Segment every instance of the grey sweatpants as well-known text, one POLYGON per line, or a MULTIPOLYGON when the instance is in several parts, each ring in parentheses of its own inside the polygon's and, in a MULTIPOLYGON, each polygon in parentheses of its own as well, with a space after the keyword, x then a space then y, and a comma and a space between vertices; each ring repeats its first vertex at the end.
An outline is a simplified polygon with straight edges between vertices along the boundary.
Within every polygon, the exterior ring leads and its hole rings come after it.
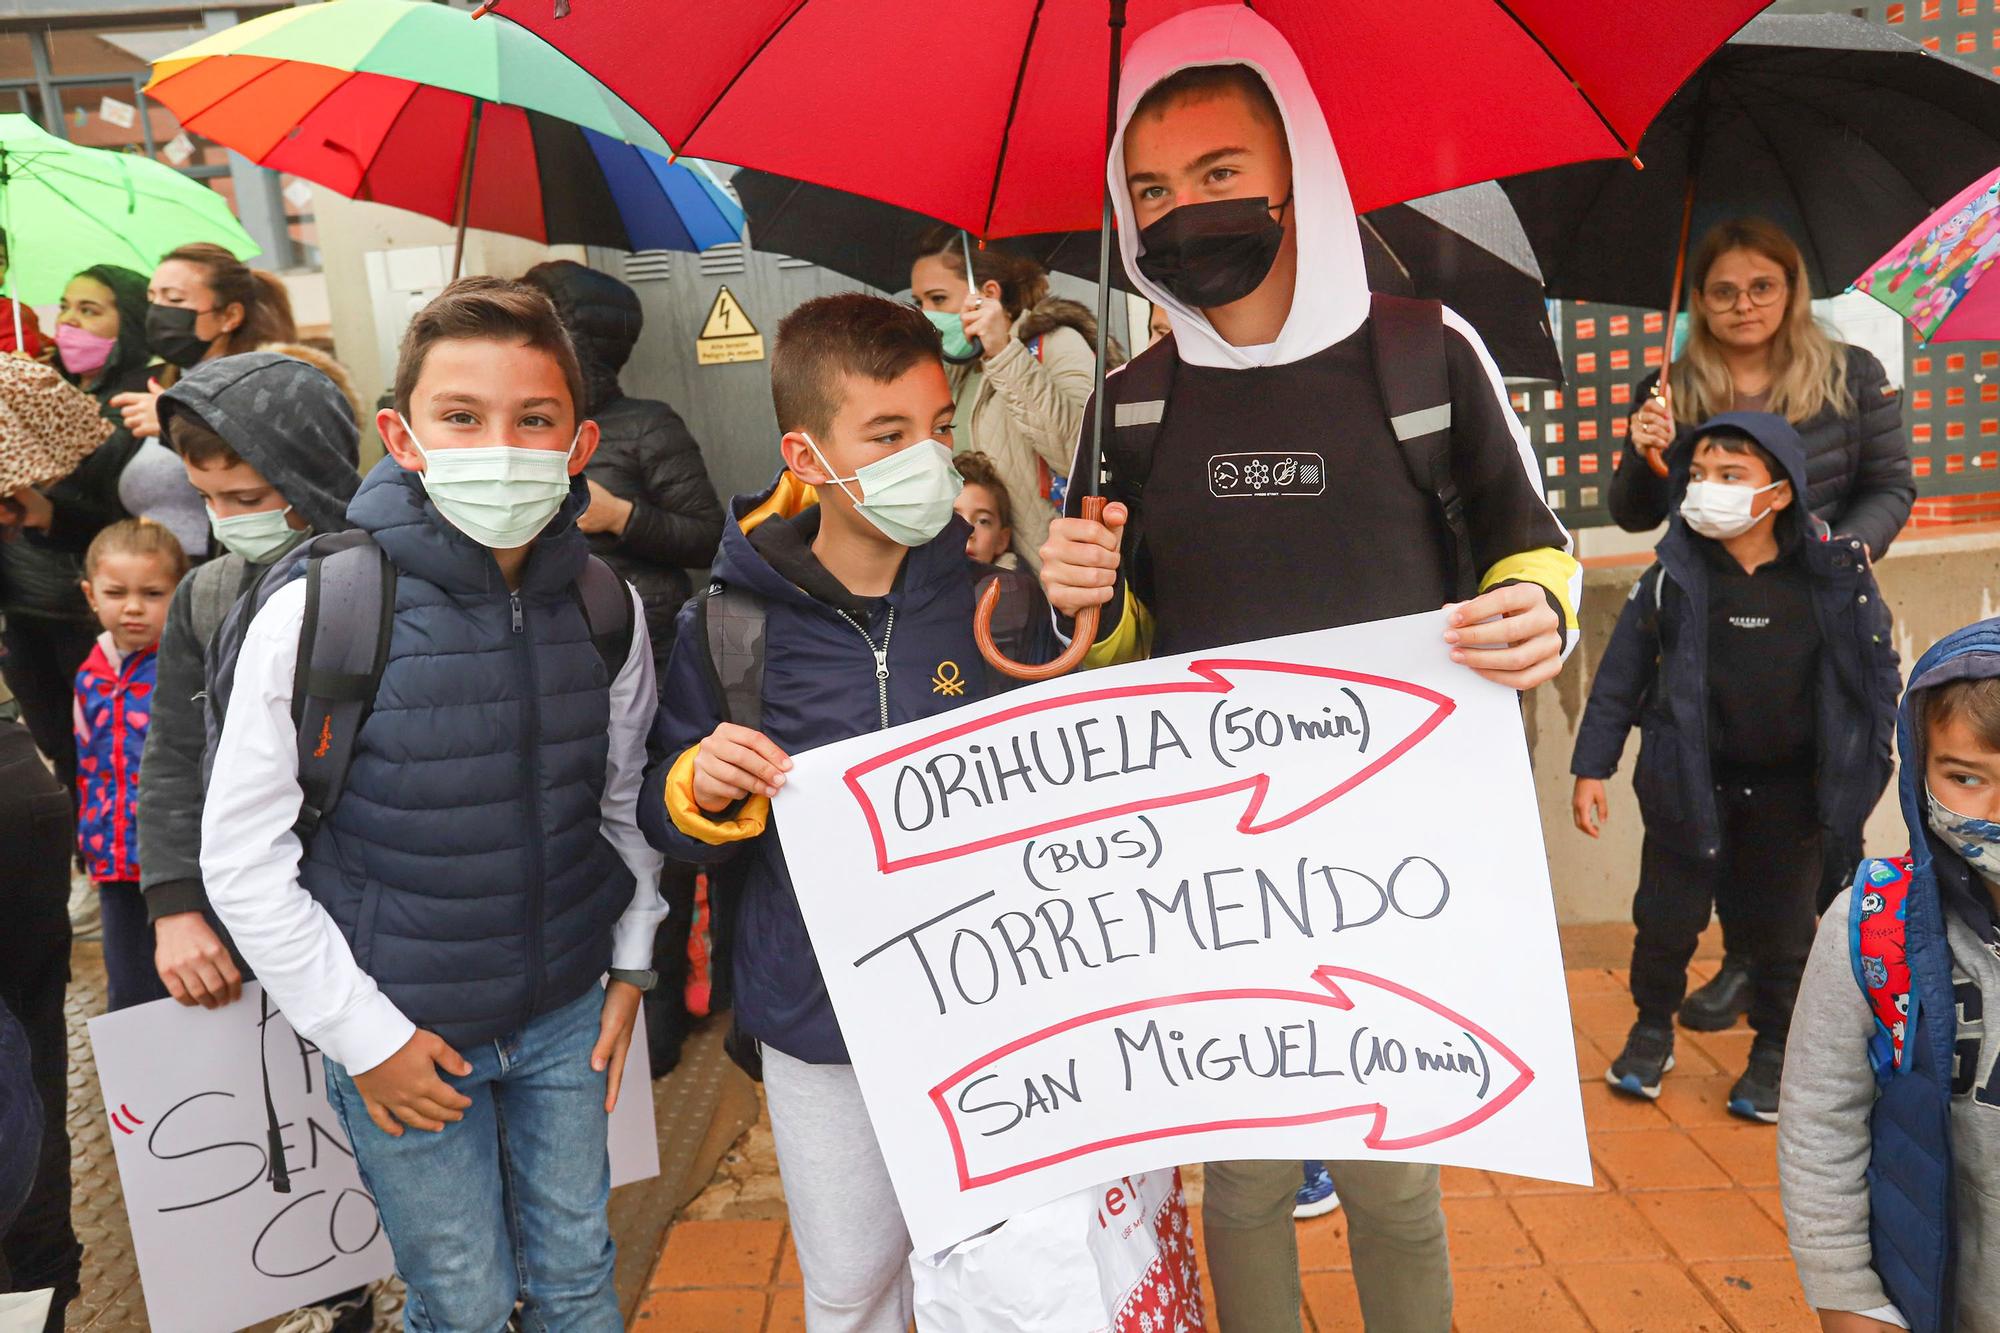
MULTIPOLYGON (((1327 1160, 1326 1164, 1346 1213, 1353 1270, 1368 1333, 1448 1333, 1454 1301, 1437 1166, 1418 1163, 1327 1160)), ((1203 1213, 1206 1253, 1216 1296, 1217 1320, 1222 1333, 1282 1333, 1299 1330, 1301 1289, 1293 1207, 1302 1176, 1297 1161, 1208 1162, 1204 1178, 1203 1213)))
POLYGON ((791 1230, 802 1273, 807 1333, 906 1333, 912 1318, 911 1242, 852 1065, 809 1065, 766 1045, 763 1049, 764 1083, 791 1230))

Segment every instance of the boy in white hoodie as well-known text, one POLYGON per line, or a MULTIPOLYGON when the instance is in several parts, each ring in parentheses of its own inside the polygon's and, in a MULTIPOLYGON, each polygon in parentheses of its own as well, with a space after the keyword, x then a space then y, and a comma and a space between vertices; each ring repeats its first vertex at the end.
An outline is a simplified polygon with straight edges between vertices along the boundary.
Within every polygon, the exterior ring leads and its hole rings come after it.
MULTIPOLYGON (((1044 585, 1058 613, 1105 607, 1090 666, 1453 607, 1442 650, 1491 680, 1524 690, 1553 676, 1574 636, 1578 567, 1535 479, 1535 463, 1490 358, 1469 326, 1452 312, 1405 302, 1380 317, 1366 285, 1357 221, 1325 119, 1297 58, 1279 33, 1246 7, 1220 6, 1186 12, 1147 31, 1126 57, 1120 131, 1107 165, 1126 271, 1170 319, 1172 331, 1108 381, 1118 427, 1106 442, 1106 520, 1058 519, 1042 552, 1044 585), (1380 359, 1393 377, 1412 367, 1437 396, 1412 415, 1389 407, 1376 347, 1393 345, 1384 317, 1429 356, 1380 359), (1420 485, 1417 458, 1436 463, 1420 485)), ((1345 1207, 1361 1309, 1370 1328, 1418 1333, 1450 1327, 1451 1284, 1436 1166, 1399 1161, 1327 1162, 1345 1207)), ((1204 1204, 1207 1252, 1223 1333, 1278 1333, 1299 1328, 1299 1284, 1292 1214, 1300 1167, 1295 1161, 1209 1163, 1204 1204)))

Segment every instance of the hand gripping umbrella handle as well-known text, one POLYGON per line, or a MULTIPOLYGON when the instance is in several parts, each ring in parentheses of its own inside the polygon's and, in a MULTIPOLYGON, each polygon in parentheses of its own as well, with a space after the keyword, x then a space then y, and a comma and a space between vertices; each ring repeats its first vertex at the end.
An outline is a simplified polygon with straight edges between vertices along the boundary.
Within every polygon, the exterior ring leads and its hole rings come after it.
MULTIPOLYGON (((983 657, 995 669, 1012 678, 1030 682, 1051 679, 1068 673, 1079 666, 1095 641, 1101 610, 1094 606, 1083 609, 1075 615, 1071 642, 1060 656, 1044 664, 1034 665, 1015 662, 1000 649, 993 639, 991 625, 1001 594, 1000 580, 994 578, 985 588, 976 607, 974 623, 975 641, 983 657)), ((1092 495, 1081 498, 1081 516, 1087 520, 1101 521, 1106 501, 1102 496, 1092 495)))

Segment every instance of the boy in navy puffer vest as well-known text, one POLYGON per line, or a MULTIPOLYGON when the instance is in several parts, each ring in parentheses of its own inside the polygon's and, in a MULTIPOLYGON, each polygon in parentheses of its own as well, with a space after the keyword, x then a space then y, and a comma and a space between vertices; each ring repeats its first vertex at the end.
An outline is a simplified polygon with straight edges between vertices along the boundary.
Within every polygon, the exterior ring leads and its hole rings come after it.
POLYGON ((630 647, 614 670, 600 654, 575 586, 588 551, 575 519, 589 500, 581 474, 598 442, 594 422, 580 421, 581 381, 573 349, 546 297, 518 284, 480 277, 456 282, 413 319, 399 358, 394 401, 377 419, 389 455, 365 479, 348 515, 387 556, 396 576, 386 666, 355 742, 341 797, 300 847, 299 731, 290 710, 308 582, 299 579, 271 593, 244 637, 204 812, 201 865, 213 905, 291 1024, 325 1053, 328 1088, 409 1289, 409 1328, 491 1333, 523 1302, 525 1326, 610 1333, 623 1327, 612 1284, 607 1131, 659 921, 658 858, 638 831, 634 811, 655 695, 650 646, 636 605, 630 647))
POLYGON ((1993 1333, 2000 1328, 2000 1042, 1988 1027, 1986 1000, 2000 1001, 2000 620, 1990 619, 1953 632, 1928 650, 1914 666, 1900 714, 1898 795, 1911 846, 1904 857, 1867 860, 1822 918, 1798 999, 1785 1068, 1778 1162, 1789 1237, 1806 1299, 1831 1333, 1873 1333, 1905 1327, 1921 1333, 1993 1333))
MULTIPOLYGON (((743 857, 733 959, 737 1021, 762 1047, 763 1074, 812 1333, 903 1333, 911 1318, 910 1242, 792 886, 782 847, 767 830, 769 808, 795 752, 942 713, 994 689, 972 635, 974 591, 989 571, 966 556, 969 527, 952 512, 961 482, 951 460, 953 402, 936 331, 914 307, 856 293, 809 301, 782 321, 770 369, 785 468, 770 493, 734 500, 713 571, 719 589, 762 606, 766 657, 754 728, 728 721, 726 700, 748 692, 721 679, 708 645, 704 598, 683 609, 663 695, 654 753, 673 757, 650 770, 639 811, 648 837, 675 859, 712 864, 743 857)), ((1021 652, 1030 661, 1051 656, 1053 632, 1047 628, 1021 652)))

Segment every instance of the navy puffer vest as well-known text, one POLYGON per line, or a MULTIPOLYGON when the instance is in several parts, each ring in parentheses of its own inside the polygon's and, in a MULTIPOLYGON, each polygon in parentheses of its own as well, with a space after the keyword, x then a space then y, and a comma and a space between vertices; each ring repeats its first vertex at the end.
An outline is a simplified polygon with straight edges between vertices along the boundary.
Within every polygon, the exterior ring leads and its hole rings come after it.
POLYGON ((313 840, 300 871, 303 885, 339 924, 361 966, 408 1018, 455 1044, 495 1038, 580 996, 610 964, 612 926, 632 899, 634 880, 599 828, 608 751, 609 677, 572 588, 588 552, 574 520, 589 498, 581 480, 535 544, 517 593, 510 593, 490 552, 444 522, 413 475, 386 458, 365 479, 348 513, 387 553, 399 572, 389 657, 372 712, 360 730, 340 802, 313 840))

